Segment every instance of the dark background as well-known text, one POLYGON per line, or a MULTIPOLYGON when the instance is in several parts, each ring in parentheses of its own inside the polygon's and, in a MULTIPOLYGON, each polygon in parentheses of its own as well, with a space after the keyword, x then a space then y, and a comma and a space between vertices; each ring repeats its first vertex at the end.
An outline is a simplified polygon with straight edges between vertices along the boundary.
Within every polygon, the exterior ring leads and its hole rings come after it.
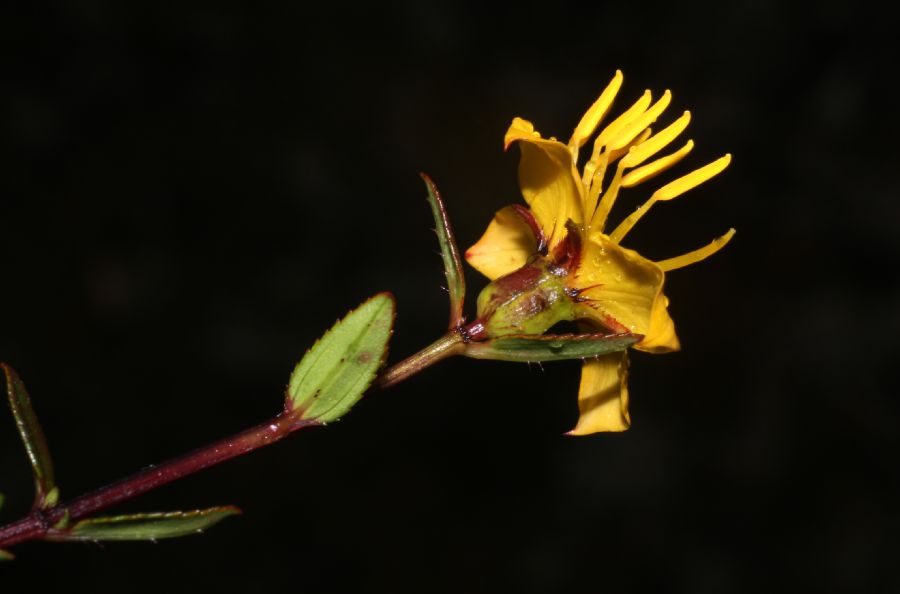
MULTIPOLYGON (((634 354, 631 381, 633 427, 628 433, 572 438, 561 435, 575 423, 578 363, 537 366, 451 360, 388 392, 371 394, 338 425, 309 432, 130 502, 115 511, 186 509, 233 502, 246 512, 201 536, 154 544, 19 545, 17 562, 0 566, 2 590, 28 579, 62 592, 67 584, 96 591, 487 592, 757 592, 761 591, 898 592, 898 467, 898 269, 900 254, 894 23, 860 3, 818 3, 813 10, 772 1, 698 6, 521 2, 506 7, 414 2, 354 8, 342 3, 177 5, 85 2, 1 9, 0 248, 3 263, 1 358, 16 367, 29 387, 52 445, 63 495, 69 497, 253 424, 276 412, 292 365, 334 320, 375 291, 393 290, 399 303, 392 362, 437 338, 447 319, 441 265, 418 171, 429 171, 442 190, 463 248, 477 240, 495 210, 518 199, 516 150, 504 155, 500 139, 513 115, 530 118, 543 133, 564 138, 618 67, 627 76, 619 106, 646 89, 674 91, 667 122, 689 107, 696 149, 678 174, 730 151, 735 161, 721 177, 648 215, 626 244, 657 260, 695 248, 734 225, 736 240, 713 259, 670 275, 666 282, 684 351, 666 356, 634 354)), ((7 494, 3 522, 26 512, 31 499, 29 472, 9 415, 1 414, 0 489, 7 494)), ((629 211, 653 185, 624 194, 618 213, 629 211)), ((470 306, 483 280, 470 270, 470 306)))

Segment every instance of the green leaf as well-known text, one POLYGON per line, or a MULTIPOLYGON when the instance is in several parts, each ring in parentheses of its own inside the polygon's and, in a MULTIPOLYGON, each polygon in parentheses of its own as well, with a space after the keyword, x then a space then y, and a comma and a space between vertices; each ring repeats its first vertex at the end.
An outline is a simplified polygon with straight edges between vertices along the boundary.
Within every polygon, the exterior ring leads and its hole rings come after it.
POLYGON ((95 541, 106 540, 129 541, 141 540, 152 541, 200 533, 227 517, 242 513, 238 508, 229 506, 182 512, 145 513, 86 519, 74 524, 71 528, 64 530, 50 530, 47 538, 53 540, 74 541, 82 540, 95 541))
POLYGON ((53 466, 47 443, 45 437, 33 408, 27 391, 23 383, 13 368, 5 363, 0 363, 6 376, 8 398, 18 430, 25 446, 26 452, 31 463, 35 484, 36 494, 35 507, 45 509, 51 507, 57 502, 59 493, 55 486, 53 466))
POLYGON ((643 336, 632 334, 567 334, 560 335, 525 336, 513 335, 480 342, 473 342, 466 345, 465 355, 472 358, 522 362, 538 362, 588 358, 623 350, 640 340, 643 336))
POLYGON ((436 187, 430 177, 425 174, 421 174, 428 191, 428 199, 434 218, 442 256, 450 301, 450 329, 455 329, 463 323, 463 308, 465 296, 465 280, 459 252, 444 204, 436 187))
POLYGON ((356 403, 371 383, 387 356, 387 345, 392 332, 395 307, 393 296, 388 293, 381 293, 368 300, 341 320, 314 345, 295 368, 290 379, 286 396, 286 409, 302 419, 318 421, 324 423, 338 419, 356 403))
POLYGON ((2 549, 0 549, 0 561, 9 561, 14 560, 15 556, 11 553, 2 549))

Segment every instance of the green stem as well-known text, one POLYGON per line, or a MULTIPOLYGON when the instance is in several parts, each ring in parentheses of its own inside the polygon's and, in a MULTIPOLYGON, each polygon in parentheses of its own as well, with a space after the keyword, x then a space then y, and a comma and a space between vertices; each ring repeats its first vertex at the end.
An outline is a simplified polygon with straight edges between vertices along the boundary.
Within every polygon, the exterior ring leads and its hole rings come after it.
POLYGON ((387 369, 375 381, 372 387, 381 388, 386 388, 394 385, 444 359, 455 355, 462 354, 465 349, 465 341, 462 333, 458 330, 452 330, 424 349, 387 369))

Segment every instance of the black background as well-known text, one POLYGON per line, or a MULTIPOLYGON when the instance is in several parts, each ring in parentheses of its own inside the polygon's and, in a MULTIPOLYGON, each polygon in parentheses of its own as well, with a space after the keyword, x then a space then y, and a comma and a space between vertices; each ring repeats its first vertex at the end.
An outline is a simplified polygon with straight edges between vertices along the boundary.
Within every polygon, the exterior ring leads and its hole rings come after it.
MULTIPOLYGON (((399 303, 392 362, 437 338, 447 319, 441 266, 418 171, 430 172, 444 194, 462 247, 476 241, 496 209, 518 200, 515 150, 503 154, 500 141, 512 116, 526 116, 545 134, 565 137, 618 67, 626 73, 620 106, 646 89, 674 91, 668 119, 690 108, 695 151, 678 173, 731 151, 735 161, 723 175, 674 202, 657 206, 626 242, 655 260, 693 249, 734 225, 737 238, 712 260, 671 274, 666 282, 684 351, 666 356, 634 354, 631 383, 633 428, 625 434, 563 437, 575 421, 578 363, 521 365, 453 359, 388 392, 371 394, 345 419, 149 494, 115 511, 185 509, 233 502, 246 512, 201 536, 157 544, 21 545, 16 563, 0 566, 1 588, 31 580, 62 592, 67 585, 99 591, 283 590, 298 592, 620 592, 898 591, 898 374, 900 227, 893 22, 860 3, 817 3, 814 9, 771 1, 697 6, 526 2, 488 8, 452 3, 396 3, 357 8, 339 3, 171 4, 81 2, 1 9, 0 242, 2 265, 0 357, 17 368, 29 387, 53 449, 63 496, 72 496, 265 419, 276 411, 292 365, 333 321, 377 290, 393 290, 399 303)), ((0 439, 0 489, 8 495, 1 519, 10 522, 28 509, 31 479, 9 416, 0 439)), ((649 187, 623 195, 619 213, 638 204, 649 187)), ((470 302, 484 281, 470 270, 470 302)))

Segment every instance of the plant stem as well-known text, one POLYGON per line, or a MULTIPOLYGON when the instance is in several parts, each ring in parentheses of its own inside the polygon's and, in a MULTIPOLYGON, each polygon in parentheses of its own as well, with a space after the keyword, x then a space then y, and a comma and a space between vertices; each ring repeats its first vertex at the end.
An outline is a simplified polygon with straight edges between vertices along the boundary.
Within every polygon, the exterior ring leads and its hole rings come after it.
MULTIPOLYGON (((298 429, 322 424, 316 421, 302 420, 289 413, 283 412, 268 421, 158 465, 148 467, 127 478, 110 484, 68 502, 61 503, 47 509, 36 509, 23 518, 0 528, 0 548, 31 540, 47 537, 55 525, 63 520, 74 521, 90 516, 96 512, 133 498, 167 484, 280 440, 298 429)), ((374 382, 373 388, 384 388, 400 382, 445 358, 463 352, 465 345, 461 332, 453 330, 419 352, 385 370, 374 382)))
POLYGON ((290 414, 282 413, 268 421, 239 433, 158 465, 148 467, 129 477, 72 500, 45 510, 37 510, 18 521, 0 528, 0 547, 46 536, 55 524, 67 518, 72 521, 89 516, 95 512, 140 495, 166 484, 280 440, 294 431, 304 427, 319 425, 316 421, 299 420, 290 414))
POLYGON ((462 334, 456 330, 452 330, 430 345, 413 355, 387 369, 375 380, 373 387, 385 389, 396 384, 421 371, 439 361, 454 355, 461 354, 465 349, 465 343, 462 334))

